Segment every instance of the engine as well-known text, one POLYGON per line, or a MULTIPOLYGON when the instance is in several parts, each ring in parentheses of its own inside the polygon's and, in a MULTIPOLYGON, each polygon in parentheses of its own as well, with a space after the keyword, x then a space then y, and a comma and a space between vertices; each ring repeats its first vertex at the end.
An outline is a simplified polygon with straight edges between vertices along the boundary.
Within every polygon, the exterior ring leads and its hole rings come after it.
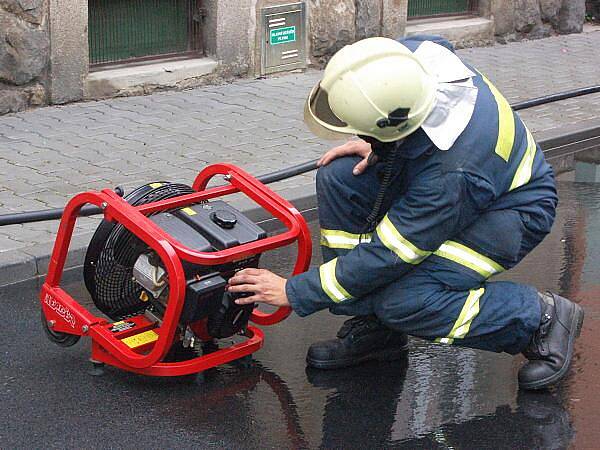
MULTIPOLYGON (((143 313, 152 321, 161 323, 167 306, 169 291, 169 279, 160 257, 145 244, 121 225, 103 221, 98 228, 89 245, 84 265, 84 280, 96 307, 113 320, 126 320, 127 316, 143 313)), ((260 255, 253 256, 222 265, 202 266, 182 261, 186 280, 185 299, 179 322, 180 340, 184 347, 193 346, 196 340, 206 341, 216 338, 225 338, 244 331, 255 305, 237 305, 234 301, 237 297, 225 291, 228 280, 237 271, 243 268, 258 266, 260 255)), ((178 241, 191 249, 203 252, 212 252, 230 248, 267 237, 265 231, 232 206, 221 200, 206 202, 155 214, 148 218, 178 241)), ((189 186, 163 182, 158 182, 142 186, 124 198, 134 206, 194 192, 189 186)))

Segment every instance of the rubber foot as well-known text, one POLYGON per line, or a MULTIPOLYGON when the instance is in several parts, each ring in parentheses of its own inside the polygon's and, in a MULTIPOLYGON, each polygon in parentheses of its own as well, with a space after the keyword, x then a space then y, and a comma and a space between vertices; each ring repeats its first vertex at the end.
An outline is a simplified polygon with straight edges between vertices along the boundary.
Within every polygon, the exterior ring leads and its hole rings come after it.
POLYGON ((105 371, 104 367, 105 365, 104 363, 96 362, 92 362, 92 366, 89 370, 88 373, 93 376, 100 376, 104 375, 105 371))

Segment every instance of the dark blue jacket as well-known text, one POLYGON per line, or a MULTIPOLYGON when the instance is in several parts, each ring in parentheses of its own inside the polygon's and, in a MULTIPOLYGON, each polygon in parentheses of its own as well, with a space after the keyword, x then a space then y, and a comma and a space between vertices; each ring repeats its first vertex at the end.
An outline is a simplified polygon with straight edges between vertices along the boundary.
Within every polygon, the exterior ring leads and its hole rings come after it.
MULTIPOLYGON (((441 251, 440 246, 457 235, 489 210, 515 210, 532 219, 527 227, 544 235, 551 229, 557 200, 553 172, 533 138, 517 114, 512 111, 506 100, 484 76, 471 67, 476 74, 472 81, 479 90, 473 114, 467 127, 448 151, 439 151, 421 129, 406 138, 398 148, 403 163, 402 177, 398 178, 402 185, 397 196, 373 235, 371 242, 358 245, 346 254, 316 268, 288 280, 286 291, 293 308, 299 315, 307 315, 337 302, 360 297, 401 277, 430 255, 441 251)), ((424 39, 431 40, 452 49, 447 41, 429 37, 418 37, 401 41, 414 52, 424 39)), ((509 232, 501 229, 489 229, 489 239, 494 240, 498 233, 509 232)))

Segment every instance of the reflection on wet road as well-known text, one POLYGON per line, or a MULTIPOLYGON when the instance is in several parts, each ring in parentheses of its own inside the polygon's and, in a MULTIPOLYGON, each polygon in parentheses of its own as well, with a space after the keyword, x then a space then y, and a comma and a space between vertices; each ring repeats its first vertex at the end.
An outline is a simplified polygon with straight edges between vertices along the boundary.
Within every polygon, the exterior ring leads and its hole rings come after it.
MULTIPOLYGON (((379 448, 383 447, 426 448, 597 448, 600 437, 597 416, 600 403, 600 184, 565 182, 560 184, 560 211, 552 233, 524 262, 501 278, 527 282, 541 289, 553 289, 583 305, 587 313, 581 338, 577 341, 574 367, 565 383, 551 392, 519 393, 515 375, 523 359, 414 341, 406 361, 375 363, 340 371, 321 372, 305 369, 304 356, 311 342, 332 337, 343 319, 324 312, 303 320, 295 316, 267 330, 265 345, 249 368, 234 364, 207 371, 204 384, 197 385, 192 378, 162 379, 139 376, 109 368, 102 377, 88 375, 89 342, 84 338, 77 346, 63 350, 47 341, 40 327, 35 285, 4 290, 0 293, 3 309, 1 342, 0 393, 1 412, 0 448, 55 448, 107 447, 170 448, 176 447, 271 448, 379 448)), ((263 265, 286 275, 291 255, 284 250, 264 256, 263 265)), ((76 283, 70 288, 79 293, 83 290, 76 283)))

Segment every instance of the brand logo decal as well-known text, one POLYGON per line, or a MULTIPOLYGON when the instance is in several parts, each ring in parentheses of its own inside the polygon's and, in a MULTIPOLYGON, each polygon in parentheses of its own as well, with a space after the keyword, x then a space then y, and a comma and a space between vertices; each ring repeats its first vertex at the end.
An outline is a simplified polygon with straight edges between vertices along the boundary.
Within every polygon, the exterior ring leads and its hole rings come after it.
POLYGON ((57 301, 48 293, 45 294, 44 303, 46 304, 61 317, 69 324, 70 324, 72 328, 75 328, 75 319, 71 312, 63 305, 57 301))

